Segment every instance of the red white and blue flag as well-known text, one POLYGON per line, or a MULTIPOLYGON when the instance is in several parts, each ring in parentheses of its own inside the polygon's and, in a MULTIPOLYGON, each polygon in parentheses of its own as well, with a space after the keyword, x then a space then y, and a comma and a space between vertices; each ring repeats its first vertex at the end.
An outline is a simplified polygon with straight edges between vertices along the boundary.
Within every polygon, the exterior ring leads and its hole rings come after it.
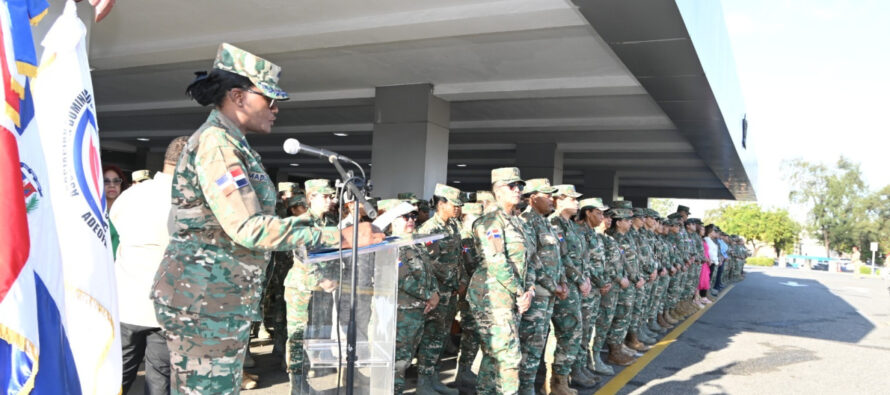
POLYGON ((44 41, 44 54, 38 69, 29 25, 44 15, 49 7, 45 0, 0 0, 0 60, 4 102, 0 117, 0 198, 5 203, 0 206, 0 296, 0 390, 6 393, 105 394, 120 392, 121 363, 115 285, 104 199, 92 89, 84 46, 85 28, 77 17, 74 3, 69 1, 62 16, 55 22, 44 41))
POLYGON ((236 190, 248 185, 249 183, 243 172, 240 168, 236 168, 227 172, 221 177, 216 180, 216 185, 226 197, 236 190))

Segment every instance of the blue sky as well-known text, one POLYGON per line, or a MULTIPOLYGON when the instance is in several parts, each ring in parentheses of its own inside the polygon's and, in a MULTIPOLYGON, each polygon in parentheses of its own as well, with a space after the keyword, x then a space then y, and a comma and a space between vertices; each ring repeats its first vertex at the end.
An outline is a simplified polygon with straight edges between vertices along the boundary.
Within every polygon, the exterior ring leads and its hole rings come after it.
POLYGON ((787 186, 780 171, 781 161, 800 157, 809 161, 833 164, 841 154, 860 163, 867 183, 874 190, 890 184, 890 51, 890 1, 861 0, 843 1, 821 0, 721 0, 745 100, 749 122, 749 137, 755 144, 759 168, 758 200, 762 205, 789 207, 787 186))

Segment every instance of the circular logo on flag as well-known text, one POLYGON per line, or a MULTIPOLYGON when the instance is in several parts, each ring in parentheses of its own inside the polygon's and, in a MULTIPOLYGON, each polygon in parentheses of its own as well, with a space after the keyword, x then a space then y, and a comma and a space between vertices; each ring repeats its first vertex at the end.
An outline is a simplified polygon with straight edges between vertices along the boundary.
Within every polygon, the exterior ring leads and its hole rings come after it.
POLYGON ((40 200, 44 196, 43 193, 42 187, 34 171, 24 162, 20 162, 25 203, 26 203, 26 212, 29 213, 37 208, 40 200))
POLYGON ((72 149, 73 162, 77 184, 85 201, 102 226, 106 226, 104 213, 106 205, 99 147, 99 142, 95 117, 88 105, 83 105, 81 115, 77 118, 72 149))

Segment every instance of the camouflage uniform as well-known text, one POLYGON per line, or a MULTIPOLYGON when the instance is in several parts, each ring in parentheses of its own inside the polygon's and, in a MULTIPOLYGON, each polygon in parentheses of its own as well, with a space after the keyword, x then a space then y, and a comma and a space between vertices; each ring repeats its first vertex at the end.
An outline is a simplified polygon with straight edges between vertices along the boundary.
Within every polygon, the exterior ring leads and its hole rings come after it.
MULTIPOLYGON (((421 234, 430 234, 445 233, 444 238, 427 245, 432 264, 433 273, 437 279, 440 299, 437 307, 427 315, 417 357, 417 369, 419 375, 429 376, 436 374, 439 360, 446 339, 449 335, 457 310, 458 289, 466 286, 467 279, 462 262, 461 236, 459 222, 455 219, 442 220, 438 214, 421 225, 417 232, 421 234)), ((460 190, 438 183, 434 195, 447 198, 450 203, 461 207, 463 203, 459 198, 460 190)))
POLYGON ((650 260, 650 251, 647 245, 643 243, 638 231, 632 227, 627 233, 627 244, 633 250, 636 257, 637 267, 641 275, 646 281, 642 288, 637 289, 629 331, 637 333, 644 317, 644 311, 648 303, 652 287, 652 283, 649 281, 652 270, 652 263, 650 260))
MULTIPOLYGON (((240 389, 243 359, 248 341, 250 321, 260 320, 259 305, 263 290, 263 275, 272 251, 334 243, 338 233, 336 229, 309 229, 292 219, 280 219, 274 215, 276 190, 262 166, 259 154, 250 147, 240 129, 217 110, 213 110, 206 121, 189 139, 174 172, 172 194, 176 228, 154 280, 151 296, 155 304, 158 321, 164 329, 171 355, 171 392, 176 393, 236 393, 240 389)), ((279 67, 227 44, 222 44, 213 67, 248 77, 266 96, 280 100, 288 97, 277 85, 279 67)))
MULTIPOLYGON (((581 351, 581 341, 583 333, 583 325, 581 311, 581 298, 580 287, 587 281, 585 263, 585 242, 582 236, 578 234, 576 224, 570 220, 563 218, 557 213, 552 213, 548 219, 560 237, 562 259, 568 284, 569 292, 567 299, 556 301, 552 319, 557 343, 552 368, 554 374, 565 376, 569 375, 576 360, 581 351)), ((571 191, 574 195, 579 196, 572 185, 571 191)), ((557 194, 564 193, 561 189, 557 194)))
MULTIPOLYGON (((477 393, 482 394, 516 394, 519 388, 519 370, 521 359, 520 343, 518 335, 519 316, 516 301, 526 292, 525 284, 534 280, 534 272, 527 269, 528 256, 534 253, 534 244, 529 243, 525 231, 525 227, 518 216, 505 212, 501 207, 480 217, 473 226, 473 237, 482 259, 468 286, 467 297, 471 311, 478 325, 483 354, 483 359, 477 382, 477 393)), ((502 168, 492 170, 492 181, 506 183, 520 181, 518 168, 502 168)))
POLYGON ((606 263, 605 246, 602 240, 592 228, 584 224, 579 226, 582 234, 585 238, 587 247, 589 253, 588 258, 587 273, 592 285, 592 289, 589 295, 582 300, 582 315, 583 319, 582 348, 575 366, 592 366, 589 357, 589 351, 593 338, 594 329, 598 318, 602 296, 599 289, 606 286, 611 280, 607 277, 605 267, 606 263))
POLYGON ((627 333, 630 328, 630 324, 633 318, 633 311, 640 289, 636 288, 633 284, 644 277, 639 270, 637 253, 628 234, 614 231, 614 227, 610 230, 609 234, 614 240, 618 249, 619 253, 623 258, 624 268, 632 285, 625 289, 620 290, 614 320, 607 339, 607 344, 622 344, 627 333))
MULTIPOLYGON (((459 366, 472 366, 478 352, 480 345, 478 333, 478 327, 470 311, 469 304, 465 294, 460 296, 458 303, 461 320, 461 336, 459 358, 459 366)), ((461 227, 461 241, 464 269, 470 279, 480 263, 481 259, 474 242, 472 234, 473 225, 482 213, 481 203, 466 203, 462 210, 465 219, 461 227)))
POLYGON ((605 278, 609 279, 613 285, 611 289, 607 294, 602 296, 599 312, 596 323, 596 329, 593 350, 597 352, 601 351, 606 341, 607 336, 616 320, 626 320, 627 311, 625 309, 622 316, 617 316, 617 307, 621 290, 620 285, 620 281, 625 275, 625 271, 623 259, 617 244, 613 238, 606 234, 599 234, 604 249, 606 262, 605 267, 605 278))
MULTIPOLYGON (((547 220, 530 206, 519 216, 527 227, 529 236, 536 242, 536 253, 532 261, 535 272, 535 294, 530 307, 522 316, 519 328, 520 346, 523 359, 520 368, 520 386, 530 388, 534 385, 535 375, 539 367, 546 344, 556 296, 554 292, 559 284, 566 282, 565 275, 560 256, 560 243, 559 236, 547 220)), ((551 187, 547 179, 533 179, 527 181, 525 193, 554 193, 556 189, 551 187)))

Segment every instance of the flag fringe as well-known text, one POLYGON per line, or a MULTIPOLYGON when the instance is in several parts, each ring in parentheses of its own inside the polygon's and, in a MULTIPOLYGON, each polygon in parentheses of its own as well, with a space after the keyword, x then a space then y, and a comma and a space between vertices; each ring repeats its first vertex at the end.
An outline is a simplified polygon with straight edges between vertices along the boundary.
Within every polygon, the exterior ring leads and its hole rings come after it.
POLYGON ((0 339, 2 339, 11 345, 24 351, 32 360, 32 365, 31 374, 23 385, 20 394, 28 394, 33 390, 39 366, 39 357, 36 348, 32 342, 25 337, 2 324, 0 324, 0 339))

